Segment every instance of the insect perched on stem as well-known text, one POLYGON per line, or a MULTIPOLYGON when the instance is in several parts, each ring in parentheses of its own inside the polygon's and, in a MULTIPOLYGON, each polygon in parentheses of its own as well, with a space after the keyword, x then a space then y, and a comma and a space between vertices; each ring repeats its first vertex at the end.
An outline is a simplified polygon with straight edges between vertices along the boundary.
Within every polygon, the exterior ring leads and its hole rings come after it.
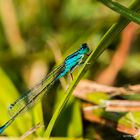
POLYGON ((32 107, 44 94, 57 80, 63 77, 69 72, 72 77, 72 73, 75 69, 77 67, 84 62, 82 61, 85 55, 87 55, 89 52, 89 48, 87 44, 85 43, 83 44, 82 44, 80 48, 76 51, 67 57, 66 58, 62 64, 58 66, 49 74, 38 84, 34 87, 29 90, 26 95, 21 97, 15 101, 15 102, 11 104, 9 108, 9 112, 11 116, 10 120, 7 121, 4 125, 0 127, 0 134, 15 120, 17 116, 18 116, 25 111, 30 107, 32 107))

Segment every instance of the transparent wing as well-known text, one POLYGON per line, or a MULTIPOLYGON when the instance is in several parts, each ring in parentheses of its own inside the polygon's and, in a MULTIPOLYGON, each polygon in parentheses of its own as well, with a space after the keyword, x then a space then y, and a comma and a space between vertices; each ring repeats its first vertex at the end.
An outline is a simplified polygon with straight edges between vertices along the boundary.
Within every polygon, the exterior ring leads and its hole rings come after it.
POLYGON ((11 117, 12 117, 18 114, 18 115, 22 112, 26 111, 29 108, 33 106, 48 89, 49 88, 50 88, 53 83, 57 80, 57 78, 61 72, 62 72, 64 68, 64 64, 62 64, 57 67, 49 74, 38 84, 29 90, 26 94, 27 95, 22 96, 9 106, 8 111, 11 117))

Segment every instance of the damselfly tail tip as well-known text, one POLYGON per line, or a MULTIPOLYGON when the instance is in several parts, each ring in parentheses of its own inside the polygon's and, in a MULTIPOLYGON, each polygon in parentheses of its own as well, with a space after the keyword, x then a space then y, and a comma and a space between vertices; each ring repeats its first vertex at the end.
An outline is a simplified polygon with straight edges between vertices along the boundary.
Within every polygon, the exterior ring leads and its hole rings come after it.
POLYGON ((0 127, 0 134, 2 134, 7 127, 13 122, 13 119, 10 119, 9 121, 4 124, 4 125, 0 127))
POLYGON ((0 127, 0 134, 2 134, 6 127, 6 125, 4 125, 0 127))

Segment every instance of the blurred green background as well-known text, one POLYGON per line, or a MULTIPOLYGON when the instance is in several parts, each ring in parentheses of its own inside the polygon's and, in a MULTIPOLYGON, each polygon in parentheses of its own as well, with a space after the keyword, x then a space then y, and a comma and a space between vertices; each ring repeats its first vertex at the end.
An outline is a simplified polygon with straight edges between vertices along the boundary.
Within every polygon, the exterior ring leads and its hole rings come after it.
MULTIPOLYGON (((79 48, 80 44, 87 42, 92 50, 93 50, 109 27, 118 20, 119 14, 112 11, 96 0, 52 0, 46 1, 48 0, 1 0, 0 3, 0 96, 0 125, 4 124, 9 118, 7 110, 8 105, 18 98, 22 94, 26 93, 25 91, 33 86, 37 83, 51 71, 53 67, 61 63, 65 58, 68 55, 79 48)), ((81 101, 72 97, 60 118, 58 120, 52 133, 52 136, 57 137, 75 137, 82 138, 82 137, 94 139, 96 135, 100 139, 121 139, 120 133, 112 130, 111 133, 105 132, 106 128, 102 126, 85 121, 82 116, 81 107, 81 101)), ((67 82, 67 77, 65 81, 63 78, 60 85, 58 81, 45 97, 44 95, 43 101, 38 103, 33 109, 18 117, 10 127, 3 133, 7 136, 20 136, 39 122, 44 123, 46 127, 59 101, 63 96, 67 82)), ((140 51, 139 47, 140 41, 140 31, 138 27, 134 32, 131 43, 131 48, 129 49, 129 53, 125 59, 125 63, 121 66, 121 70, 118 70, 114 82, 109 85, 122 86, 132 84, 138 84, 140 79, 140 51)), ((104 81, 102 82, 100 77, 102 72, 110 63, 112 57, 115 53, 121 40, 121 34, 100 57, 94 66, 91 66, 91 69, 86 73, 85 78, 106 84, 104 81)), ((40 136, 44 130, 44 128, 40 128, 31 136, 33 137, 40 136)), ((116 0, 127 7, 131 0, 116 0)))

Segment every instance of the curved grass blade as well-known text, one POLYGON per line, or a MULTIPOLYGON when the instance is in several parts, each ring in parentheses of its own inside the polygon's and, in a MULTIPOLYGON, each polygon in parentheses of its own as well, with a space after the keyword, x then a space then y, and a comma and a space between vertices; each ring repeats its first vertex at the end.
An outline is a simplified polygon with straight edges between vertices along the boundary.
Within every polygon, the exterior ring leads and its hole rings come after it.
POLYGON ((98 0, 100 1, 106 5, 106 6, 115 11, 118 13, 119 13, 131 21, 133 21, 139 24, 140 24, 140 15, 137 13, 125 7, 117 2, 110 0, 98 0))

